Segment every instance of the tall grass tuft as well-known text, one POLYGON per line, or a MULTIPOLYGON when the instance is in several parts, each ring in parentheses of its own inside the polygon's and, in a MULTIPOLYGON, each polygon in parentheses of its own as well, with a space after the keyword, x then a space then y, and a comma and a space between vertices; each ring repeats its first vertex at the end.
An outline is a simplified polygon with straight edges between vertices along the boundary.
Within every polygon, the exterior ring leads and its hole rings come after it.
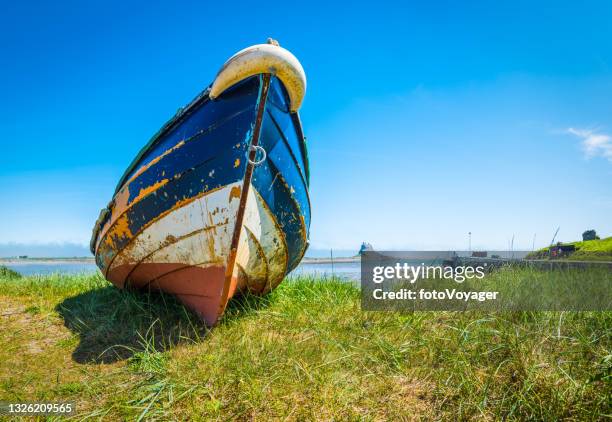
POLYGON ((22 278, 21 274, 5 266, 0 266, 0 279, 11 279, 22 278))

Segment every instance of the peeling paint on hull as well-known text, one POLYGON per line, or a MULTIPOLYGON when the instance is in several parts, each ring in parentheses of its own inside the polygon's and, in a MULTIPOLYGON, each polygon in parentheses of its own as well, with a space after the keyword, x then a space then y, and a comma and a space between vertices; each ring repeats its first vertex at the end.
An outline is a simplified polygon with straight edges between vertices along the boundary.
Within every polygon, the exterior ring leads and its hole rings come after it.
POLYGON ((197 98, 198 104, 190 104, 183 118, 174 118, 140 154, 121 180, 113 199, 96 224, 92 244, 98 265, 107 278, 119 288, 159 289, 175 295, 209 325, 215 325, 231 297, 243 291, 264 295, 278 285, 289 271, 295 267, 305 252, 310 221, 310 205, 308 197, 308 166, 301 126, 297 115, 289 113, 287 93, 281 83, 273 77, 260 75, 242 82, 213 101, 200 94, 197 98), (257 168, 245 158, 250 146, 258 143, 266 149, 269 158, 257 168))

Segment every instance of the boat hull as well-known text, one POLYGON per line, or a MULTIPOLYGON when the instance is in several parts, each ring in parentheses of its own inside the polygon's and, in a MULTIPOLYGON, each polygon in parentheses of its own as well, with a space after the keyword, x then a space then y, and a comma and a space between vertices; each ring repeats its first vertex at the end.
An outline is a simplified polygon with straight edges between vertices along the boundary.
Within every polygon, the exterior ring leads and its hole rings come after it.
POLYGON ((307 156, 299 118, 289 111, 289 98, 281 82, 269 75, 257 75, 238 84, 212 101, 203 93, 178 116, 172 119, 142 151, 123 177, 113 199, 98 221, 91 241, 97 263, 106 278, 121 288, 158 289, 175 295, 209 325, 215 325, 231 297, 240 292, 264 294, 276 287, 299 262, 306 250, 310 215, 307 156), (257 145, 267 153, 264 161, 252 147, 257 145))

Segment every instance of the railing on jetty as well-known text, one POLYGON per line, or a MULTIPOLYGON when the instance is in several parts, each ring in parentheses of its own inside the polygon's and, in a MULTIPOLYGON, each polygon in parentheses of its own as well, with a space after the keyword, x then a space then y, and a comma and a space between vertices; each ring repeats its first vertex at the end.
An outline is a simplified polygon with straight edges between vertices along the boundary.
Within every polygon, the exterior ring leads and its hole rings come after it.
POLYGON ((583 269, 597 267, 607 268, 612 270, 612 262, 608 261, 587 261, 565 260, 526 259, 496 258, 472 257, 461 257, 457 256, 450 260, 445 261, 445 265, 454 266, 452 267, 469 265, 472 266, 485 266, 489 268, 495 268, 505 266, 509 266, 528 267, 547 270, 560 269, 583 269))

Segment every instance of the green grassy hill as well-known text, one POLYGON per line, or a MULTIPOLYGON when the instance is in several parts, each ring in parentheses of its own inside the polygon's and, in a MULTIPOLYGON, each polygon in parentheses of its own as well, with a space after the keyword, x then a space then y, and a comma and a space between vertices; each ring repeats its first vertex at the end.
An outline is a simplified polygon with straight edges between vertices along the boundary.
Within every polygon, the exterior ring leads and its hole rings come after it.
MULTIPOLYGON (((612 237, 606 237, 608 238, 586 241, 580 241, 565 243, 562 245, 575 245, 576 251, 565 259, 578 260, 609 261, 612 261, 612 237)), ((527 258, 536 259, 544 259, 548 258, 548 247, 539 250, 528 255, 527 258)))
MULTIPOLYGON (((474 419, 595 420, 611 416, 612 320, 611 312, 523 312, 501 313, 469 312, 417 312, 406 314, 361 311, 359 289, 345 282, 304 278, 285 283, 266 298, 246 297, 232 301, 219 326, 209 331, 169 295, 119 291, 99 276, 16 277, 0 275, 0 401, 76 402, 78 418, 181 420, 237 419, 340 420, 474 419)), ((512 275, 529 278, 528 272, 512 275)))

